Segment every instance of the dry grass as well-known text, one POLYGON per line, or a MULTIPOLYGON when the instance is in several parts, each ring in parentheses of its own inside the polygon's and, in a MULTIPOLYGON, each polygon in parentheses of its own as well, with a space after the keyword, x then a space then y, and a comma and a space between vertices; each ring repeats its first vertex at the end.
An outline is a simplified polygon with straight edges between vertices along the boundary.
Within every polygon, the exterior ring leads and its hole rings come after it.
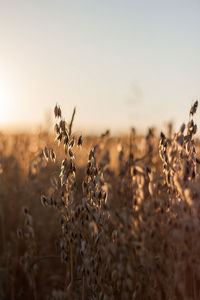
POLYGON ((149 129, 146 137, 138 136, 133 128, 128 137, 113 137, 107 132, 100 137, 80 137, 73 134, 73 122, 75 115, 75 109, 69 122, 65 122, 60 108, 56 106, 55 111, 56 123, 55 127, 56 141, 49 133, 41 132, 34 135, 13 135, 0 137, 0 266, 0 299, 139 299, 200 299, 200 175, 199 140, 195 138, 197 127, 192 117, 196 113, 198 102, 191 107, 188 124, 182 126, 178 132, 173 134, 170 126, 167 134, 161 133, 159 138, 155 136, 153 129, 149 129))

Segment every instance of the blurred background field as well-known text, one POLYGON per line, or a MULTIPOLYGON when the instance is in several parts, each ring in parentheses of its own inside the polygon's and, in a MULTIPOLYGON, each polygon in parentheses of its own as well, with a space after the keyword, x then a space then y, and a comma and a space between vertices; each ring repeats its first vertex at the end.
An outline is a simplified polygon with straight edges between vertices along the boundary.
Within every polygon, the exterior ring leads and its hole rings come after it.
POLYGON ((160 137, 152 127, 148 129, 146 135, 139 135, 134 128, 125 136, 112 136, 108 130, 99 136, 78 136, 72 132, 74 117, 68 123, 57 112, 59 106, 55 107, 55 133, 39 131, 34 134, 1 134, 0 153, 1 172, 0 177, 0 211, 1 229, 0 236, 1 250, 0 255, 1 299, 176 299, 198 299, 200 292, 199 286, 200 274, 199 264, 200 234, 199 223, 200 201, 199 189, 200 177, 199 139, 195 138, 197 127, 193 118, 198 106, 197 100, 190 110, 188 123, 182 125, 176 134, 171 123, 165 133, 161 132, 160 137))

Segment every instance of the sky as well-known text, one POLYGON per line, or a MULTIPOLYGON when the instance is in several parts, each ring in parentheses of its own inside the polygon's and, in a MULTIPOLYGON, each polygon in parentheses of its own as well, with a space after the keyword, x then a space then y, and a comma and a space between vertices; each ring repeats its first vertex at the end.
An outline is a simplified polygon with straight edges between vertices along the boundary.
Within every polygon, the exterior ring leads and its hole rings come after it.
POLYGON ((188 112, 192 103, 200 97, 200 0, 171 0, 167 1, 157 0, 130 0, 55 0, 0 0, 0 127, 9 126, 26 128, 40 124, 51 114, 56 103, 60 105, 67 120, 70 118, 74 105, 77 109, 75 127, 85 132, 103 131, 109 128, 114 132, 128 130, 133 126, 141 130, 149 126, 164 126, 168 121, 172 121, 179 125, 188 120, 188 112))

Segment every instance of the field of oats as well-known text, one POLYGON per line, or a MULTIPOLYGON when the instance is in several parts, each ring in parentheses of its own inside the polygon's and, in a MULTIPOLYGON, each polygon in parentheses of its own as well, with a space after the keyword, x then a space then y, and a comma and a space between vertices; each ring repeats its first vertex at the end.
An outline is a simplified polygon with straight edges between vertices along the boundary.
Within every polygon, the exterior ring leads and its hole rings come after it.
POLYGON ((156 135, 153 129, 148 129, 146 136, 140 136, 133 128, 128 136, 112 137, 108 131, 98 137, 77 136, 73 131, 74 110, 71 120, 65 121, 59 106, 55 106, 55 135, 45 132, 34 134, 0 135, 0 299, 49 299, 56 300, 73 299, 90 300, 169 299, 200 299, 200 157, 197 130, 193 117, 199 102, 195 102, 189 113, 189 117, 176 134, 170 125, 167 132, 156 135))

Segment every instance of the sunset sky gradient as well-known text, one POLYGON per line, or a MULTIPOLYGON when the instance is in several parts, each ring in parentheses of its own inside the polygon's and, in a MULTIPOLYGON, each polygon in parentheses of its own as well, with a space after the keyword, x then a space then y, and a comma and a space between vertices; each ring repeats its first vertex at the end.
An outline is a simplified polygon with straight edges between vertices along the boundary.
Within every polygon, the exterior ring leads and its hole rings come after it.
POLYGON ((76 127, 86 132, 101 131, 110 128, 115 132, 128 130, 132 125, 142 130, 146 126, 154 125, 159 126, 172 119, 179 125, 188 118, 188 111, 193 101, 200 98, 200 0, 147 1, 90 0, 68 1, 36 0, 32 1, 22 0, 8 1, 0 1, 0 126, 32 126, 43 122, 47 113, 53 109, 56 102, 62 105, 66 118, 69 118, 75 104, 77 108, 76 127))

